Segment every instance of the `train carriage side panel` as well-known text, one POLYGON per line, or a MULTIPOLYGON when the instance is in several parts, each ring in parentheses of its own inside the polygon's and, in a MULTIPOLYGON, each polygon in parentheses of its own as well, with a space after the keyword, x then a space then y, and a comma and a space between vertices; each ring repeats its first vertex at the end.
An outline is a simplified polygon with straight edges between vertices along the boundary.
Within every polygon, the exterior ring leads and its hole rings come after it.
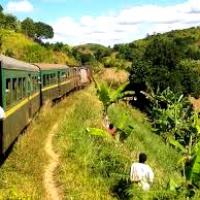
POLYGON ((71 91, 72 87, 71 89, 71 81, 69 71, 70 71, 69 67, 66 66, 66 69, 61 71, 60 74, 60 80, 59 85, 61 93, 61 96, 63 96, 71 91))
POLYGON ((58 78, 58 71, 56 70, 42 70, 41 73, 42 93, 42 101, 43 103, 49 100, 51 100, 55 99, 59 97, 58 78))
POLYGON ((48 100, 53 100, 59 98, 63 95, 63 91, 61 87, 60 88, 61 80, 61 73, 67 69, 67 66, 62 64, 55 64, 39 63, 34 64, 40 69, 41 75, 42 99, 42 101, 43 103, 48 100))
POLYGON ((2 139, 3 143, 2 148, 4 153, 13 142, 16 138, 27 125, 38 110, 40 106, 39 101, 39 93, 32 89, 38 87, 38 83, 36 83, 36 87, 32 81, 32 78, 37 79, 39 75, 39 70, 35 66, 10 58, 0 55, 0 59, 2 63, 2 72, 3 76, 2 81, 3 85, 3 94, 4 98, 3 107, 7 116, 3 122, 3 134, 2 139))

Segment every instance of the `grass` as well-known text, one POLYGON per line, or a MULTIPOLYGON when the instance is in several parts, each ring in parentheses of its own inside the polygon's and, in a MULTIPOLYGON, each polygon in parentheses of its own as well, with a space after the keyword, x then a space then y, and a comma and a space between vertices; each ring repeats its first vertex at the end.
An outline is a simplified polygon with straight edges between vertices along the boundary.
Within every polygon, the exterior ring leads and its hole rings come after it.
POLYGON ((42 110, 38 116, 31 124, 24 134, 20 136, 17 142, 14 146, 13 150, 3 165, 0 170, 0 199, 32 199, 36 200, 45 198, 45 192, 43 186, 43 176, 44 168, 47 164, 48 158, 44 150, 46 138, 51 129, 55 123, 62 120, 64 112, 66 107, 70 106, 67 99, 52 107, 54 108, 50 108, 50 105, 46 105, 42 110))
POLYGON ((89 134, 86 130, 88 127, 93 128, 103 128, 102 123, 102 105, 96 97, 96 93, 93 84, 85 89, 72 94, 63 101, 50 109, 48 106, 43 109, 39 116, 31 125, 25 134, 20 137, 13 151, 0 170, 0 199, 45 199, 45 192, 43 186, 43 173, 48 159, 44 151, 45 140, 55 122, 60 122, 56 137, 54 139, 54 146, 56 150, 60 155, 60 164, 55 176, 59 184, 63 191, 63 198, 71 200, 100 199, 112 200, 117 199, 150 199, 154 200, 161 199, 184 199, 184 191, 180 191, 179 195, 166 189, 170 178, 181 182, 181 178, 176 161, 180 159, 180 155, 175 150, 164 144, 160 137, 154 134, 150 124, 146 116, 139 111, 121 103, 113 105, 109 108, 109 117, 116 126, 121 127, 134 126, 132 134, 123 142, 114 139, 108 134, 103 137, 94 136, 89 134), (150 191, 145 193, 135 186, 130 184, 128 180, 130 167, 132 162, 137 160, 138 153, 142 151, 147 153, 148 157, 148 163, 152 168, 155 174, 155 181, 150 191))
MULTIPOLYGON (((64 199, 111 199, 108 189, 106 186, 106 184, 101 176, 96 176, 98 177, 92 175, 92 170, 96 170, 93 162, 96 157, 95 151, 98 147, 90 140, 94 138, 92 138, 85 132, 85 128, 90 127, 101 127, 101 104, 97 100, 95 96, 93 88, 89 88, 84 92, 79 92, 72 97, 67 100, 73 102, 73 106, 65 108, 67 109, 65 118, 61 132, 57 135, 57 139, 55 143, 59 152, 61 156, 61 164, 59 168, 59 179, 63 186, 64 194, 64 199)), ((100 171, 100 168, 105 166, 98 166, 100 171)))
POLYGON ((124 70, 119 70, 116 68, 104 68, 101 72, 100 76, 100 80, 104 80, 105 81, 110 85, 114 86, 118 86, 122 84, 123 83, 128 81, 128 73, 124 70))
POLYGON ((2 45, 0 48, 0 53, 4 54, 11 57, 31 63, 41 62, 52 63, 75 64, 76 64, 76 61, 71 57, 61 52, 57 52, 47 49, 21 33, 17 33, 11 30, 7 30, 1 29, 0 32, 0 37, 2 41, 2 45))
POLYGON ((155 193, 160 190, 165 190, 170 179, 176 180, 177 182, 181 182, 182 180, 178 171, 179 167, 177 164, 180 159, 180 155, 172 148, 164 144, 160 136, 153 133, 152 132, 151 124, 149 123, 147 118, 144 114, 137 110, 132 108, 122 103, 110 107, 109 111, 109 115, 113 122, 113 123, 117 125, 124 122, 123 126, 127 126, 130 125, 134 127, 133 132, 123 144, 124 148, 128 150, 132 161, 138 161, 138 156, 140 152, 144 152, 148 155, 148 159, 147 163, 151 166, 155 174, 155 179, 151 193, 155 193))
POLYGON ((168 181, 172 178, 178 182, 182 180, 178 170, 177 162, 181 157, 175 150, 164 144, 161 138, 153 133, 151 125, 145 115, 138 111, 124 104, 118 104, 110 107, 109 111, 109 115, 115 125, 134 126, 133 132, 123 143, 113 139, 108 135, 104 138, 92 136, 87 133, 86 128, 91 127, 102 128, 102 106, 95 94, 93 85, 83 92, 78 93, 69 101, 73 101, 73 106, 67 108, 66 116, 59 133, 56 138, 55 145, 57 150, 60 154, 61 164, 58 170, 59 181, 63 187, 64 195, 64 199, 71 199, 75 200, 81 199, 183 199, 184 193, 177 196, 176 194, 167 190, 168 181), (155 173, 155 181, 152 188, 149 193, 144 193, 129 184, 128 180, 130 167, 132 162, 137 160, 138 153, 142 151, 148 154, 148 162, 155 173), (133 198, 131 194, 134 194, 133 198))

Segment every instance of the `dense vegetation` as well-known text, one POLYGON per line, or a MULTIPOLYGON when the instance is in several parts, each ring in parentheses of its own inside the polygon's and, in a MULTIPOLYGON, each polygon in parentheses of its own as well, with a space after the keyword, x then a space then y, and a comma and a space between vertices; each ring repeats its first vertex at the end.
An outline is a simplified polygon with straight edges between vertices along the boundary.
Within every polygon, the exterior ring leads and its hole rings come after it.
POLYGON ((146 112, 153 127, 153 132, 147 119, 136 110, 117 102, 126 93, 123 93, 124 85, 115 90, 119 85, 112 82, 102 83, 97 87, 99 99, 103 102, 104 108, 102 108, 92 91, 76 99, 76 107, 69 108, 69 112, 66 116, 71 119, 66 121, 57 140, 60 145, 63 163, 60 169, 60 181, 68 187, 64 192, 66 196, 71 195, 74 199, 99 198, 113 199, 113 197, 128 199, 133 193, 127 180, 129 167, 131 162, 130 155, 132 151, 137 152, 143 150, 150 156, 150 162, 155 170, 158 178, 150 193, 146 194, 137 191, 137 198, 158 199, 198 198, 198 192, 200 185, 200 129, 198 115, 193 109, 188 96, 200 97, 200 27, 193 28, 148 36, 144 39, 127 44, 117 44, 113 48, 95 44, 87 44, 74 47, 58 42, 54 44, 48 43, 43 43, 43 39, 53 38, 54 33, 52 27, 42 22, 35 22, 31 19, 27 18, 21 22, 14 16, 3 13, 3 9, 0 5, 0 53, 29 62, 65 63, 71 65, 91 65, 95 71, 100 71, 104 68, 114 67, 118 69, 125 69, 130 73, 128 90, 134 91, 132 104, 146 112), (122 143, 117 143, 105 137, 106 133, 101 126, 102 115, 107 115, 119 130, 119 135, 125 135, 122 143), (75 189, 66 183, 73 180, 77 187, 75 189), (74 176, 79 168, 84 169, 79 173, 80 178, 74 176), (89 189, 94 184, 95 193, 89 189), (68 162, 72 163, 72 168, 68 167, 68 162), (91 103, 95 109, 91 111, 91 103), (90 133, 96 129, 97 133, 90 133), (80 186, 80 181, 85 187, 80 186), (69 177, 65 176, 69 172, 69 177), (82 124, 81 128, 77 125, 82 124), (173 171, 174 175, 169 174, 173 171))
POLYGON ((165 142, 169 144, 182 154, 182 158, 177 163, 184 178, 185 182, 179 183, 173 188, 179 193, 180 188, 184 188, 188 191, 184 196, 193 197, 198 190, 200 185, 200 167, 199 163, 200 157, 200 134, 198 114, 193 109, 188 97, 191 95, 198 98, 200 94, 200 80, 199 61, 200 57, 199 50, 199 42, 200 40, 199 27, 185 30, 177 31, 172 31, 168 33, 149 36, 145 39, 134 42, 130 44, 117 45, 113 48, 117 51, 118 56, 132 61, 132 66, 129 71, 130 73, 130 83, 128 88, 135 91, 133 105, 137 106, 148 114, 154 128, 154 132, 158 134, 163 138, 165 142))
POLYGON ((73 102, 72 106, 68 107, 63 125, 57 137, 55 144, 60 155, 61 163, 59 170, 59 179, 61 184, 64 185, 64 199, 122 199, 126 200, 131 199, 183 199, 186 191, 182 189, 182 194, 178 194, 174 191, 167 190, 168 184, 175 179, 178 183, 183 181, 177 169, 176 163, 180 158, 180 154, 170 147, 164 144, 161 138, 153 133, 151 129, 151 125, 145 115, 139 111, 128 106, 123 103, 116 103, 109 106, 108 111, 109 119, 118 127, 126 131, 130 126, 134 127, 131 134, 122 142, 116 138, 115 141, 103 127, 102 118, 103 112, 103 108, 96 96, 96 92, 93 86, 89 86, 85 91, 75 95, 73 98, 73 102), (133 187, 129 182, 129 172, 131 163, 137 160, 137 156, 140 151, 146 152, 149 157, 148 163, 152 166, 155 172, 156 176, 155 182, 151 191, 147 193, 143 192, 137 188, 133 187), (97 133, 96 130, 102 130, 101 134, 97 133), (93 109, 90 108, 93 104, 93 109))

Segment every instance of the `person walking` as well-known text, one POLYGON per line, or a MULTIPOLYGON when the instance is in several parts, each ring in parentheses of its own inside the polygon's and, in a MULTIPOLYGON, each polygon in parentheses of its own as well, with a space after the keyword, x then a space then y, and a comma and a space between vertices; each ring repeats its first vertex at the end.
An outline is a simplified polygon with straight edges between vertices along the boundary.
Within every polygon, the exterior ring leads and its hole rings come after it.
POLYGON ((139 156, 139 162, 134 162, 131 166, 130 178, 131 182, 138 184, 144 191, 148 191, 150 188, 150 186, 153 182, 154 178, 154 174, 150 166, 146 164, 145 163, 147 159, 147 155, 144 153, 140 153, 139 156))

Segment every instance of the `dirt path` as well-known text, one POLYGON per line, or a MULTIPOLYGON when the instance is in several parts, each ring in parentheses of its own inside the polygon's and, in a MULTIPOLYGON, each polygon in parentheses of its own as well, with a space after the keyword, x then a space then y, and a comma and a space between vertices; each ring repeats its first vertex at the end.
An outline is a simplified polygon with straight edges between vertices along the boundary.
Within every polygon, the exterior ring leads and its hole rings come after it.
POLYGON ((62 199, 60 190, 56 183, 55 176, 55 174, 54 173, 59 164, 59 156, 54 152, 52 142, 53 137, 58 127, 58 123, 56 123, 53 127, 47 138, 45 148, 45 152, 48 154, 49 158, 49 163, 46 168, 44 174, 44 185, 46 192, 46 198, 44 199, 53 200, 60 200, 62 199))

